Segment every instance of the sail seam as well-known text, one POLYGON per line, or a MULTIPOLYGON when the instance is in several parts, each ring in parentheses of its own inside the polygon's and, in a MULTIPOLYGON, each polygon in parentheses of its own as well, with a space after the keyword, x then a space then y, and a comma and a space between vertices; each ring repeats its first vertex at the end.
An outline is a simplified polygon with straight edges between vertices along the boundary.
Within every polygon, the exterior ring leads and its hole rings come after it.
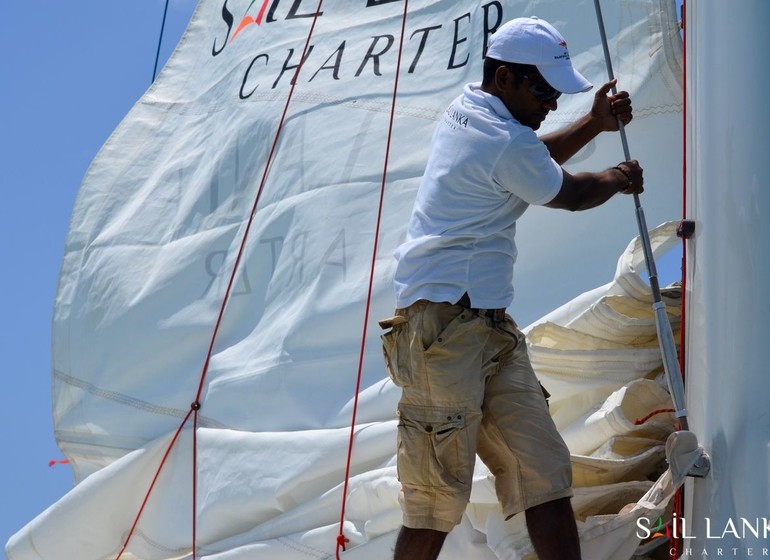
MULTIPOLYGON (((188 412, 182 409, 151 404, 146 401, 127 396, 121 393, 100 388, 90 383, 63 373, 58 370, 54 370, 54 376, 62 382, 66 384, 83 390, 95 396, 101 397, 128 406, 155 414, 180 418, 185 418, 188 412)), ((200 422, 207 427, 223 429, 230 429, 230 427, 222 423, 212 419, 203 417, 200 422)))

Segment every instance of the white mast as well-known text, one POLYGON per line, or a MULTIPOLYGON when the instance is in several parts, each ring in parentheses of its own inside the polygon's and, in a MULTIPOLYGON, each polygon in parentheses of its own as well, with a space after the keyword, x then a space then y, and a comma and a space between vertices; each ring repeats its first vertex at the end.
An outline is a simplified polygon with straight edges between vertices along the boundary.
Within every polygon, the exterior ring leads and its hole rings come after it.
POLYGON ((691 480, 687 486, 685 514, 687 537, 682 557, 722 556, 740 558, 767 555, 770 511, 770 418, 767 400, 770 390, 767 356, 767 336, 770 331, 770 232, 765 219, 770 207, 766 167, 770 151, 769 112, 766 98, 770 83, 767 58, 770 47, 770 3, 765 0, 730 1, 706 0, 688 3, 686 16, 687 96, 687 216, 696 222, 695 236, 687 243, 687 329, 686 348, 688 405, 690 426, 711 456, 713 466, 707 478, 691 480))

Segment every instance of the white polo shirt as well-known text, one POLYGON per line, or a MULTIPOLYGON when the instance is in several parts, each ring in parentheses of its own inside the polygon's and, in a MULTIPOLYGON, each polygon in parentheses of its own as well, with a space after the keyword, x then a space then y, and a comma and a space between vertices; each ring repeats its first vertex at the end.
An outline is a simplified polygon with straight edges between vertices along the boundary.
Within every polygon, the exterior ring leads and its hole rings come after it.
POLYGON ((395 277, 397 307, 404 308, 420 299, 455 302, 467 291, 473 306, 479 308, 507 308, 513 300, 513 267, 517 254, 515 242, 516 221, 530 204, 542 205, 551 201, 559 191, 562 183, 562 170, 532 129, 517 122, 500 99, 481 90, 479 84, 468 84, 461 95, 447 108, 434 133, 429 159, 417 195, 405 242, 394 252, 398 261, 395 277))

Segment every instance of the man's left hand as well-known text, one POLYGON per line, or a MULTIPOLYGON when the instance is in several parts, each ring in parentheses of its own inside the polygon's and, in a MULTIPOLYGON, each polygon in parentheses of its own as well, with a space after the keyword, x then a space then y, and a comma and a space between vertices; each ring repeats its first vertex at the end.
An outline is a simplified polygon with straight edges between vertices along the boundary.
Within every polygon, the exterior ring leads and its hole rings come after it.
POLYGON ((606 83, 596 91, 590 115, 600 123, 602 130, 607 131, 615 131, 619 130, 618 121, 619 119, 625 126, 633 119, 630 95, 627 91, 621 91, 614 95, 607 95, 618 80, 615 79, 606 83))

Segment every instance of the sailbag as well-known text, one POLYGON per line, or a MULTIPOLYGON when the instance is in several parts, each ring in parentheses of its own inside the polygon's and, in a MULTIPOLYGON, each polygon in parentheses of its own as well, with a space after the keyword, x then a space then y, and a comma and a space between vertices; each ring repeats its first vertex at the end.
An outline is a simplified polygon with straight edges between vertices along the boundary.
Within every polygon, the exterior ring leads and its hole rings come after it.
MULTIPOLYGON (((607 81, 595 15, 588 1, 434 0, 326 0, 318 11, 316 0, 201 0, 177 49, 160 76, 107 141, 85 176, 72 216, 56 301, 53 337, 53 393, 56 439, 73 467, 76 487, 8 541, 7 553, 12 560, 134 558, 331 558, 342 548, 344 558, 388 557, 400 520, 395 462, 397 388, 386 378, 376 321, 393 313, 393 251, 402 240, 436 121, 465 83, 480 80, 485 42, 496 27, 515 16, 536 15, 553 23, 567 39, 575 66, 597 86, 607 81)), ((637 519, 658 520, 687 468, 664 471, 664 442, 673 425, 669 397, 655 377, 662 367, 637 245, 622 251, 636 230, 628 198, 619 196, 601 208, 578 215, 532 207, 519 223, 514 317, 528 328, 533 365, 553 396, 554 417, 572 450, 577 489, 574 501, 586 558, 631 558, 639 543, 637 519)), ((604 14, 620 87, 631 91, 636 118, 628 130, 634 155, 645 167, 645 206, 650 224, 673 219, 679 211, 681 48, 673 0, 607 1, 604 14)), ((488 472, 478 463, 468 512, 448 541, 441 558, 524 558, 533 554, 519 515, 507 523, 501 518, 488 472)), ((602 170, 624 159, 616 135, 603 134, 572 159, 567 170, 602 170)), ((541 131, 560 128, 591 107, 592 94, 563 96, 541 131)), ((655 234, 662 251, 675 239, 670 223, 655 234)), ((670 442, 673 455, 687 457, 687 442, 670 442)), ((678 321, 676 298, 671 294, 670 319, 678 321)))

